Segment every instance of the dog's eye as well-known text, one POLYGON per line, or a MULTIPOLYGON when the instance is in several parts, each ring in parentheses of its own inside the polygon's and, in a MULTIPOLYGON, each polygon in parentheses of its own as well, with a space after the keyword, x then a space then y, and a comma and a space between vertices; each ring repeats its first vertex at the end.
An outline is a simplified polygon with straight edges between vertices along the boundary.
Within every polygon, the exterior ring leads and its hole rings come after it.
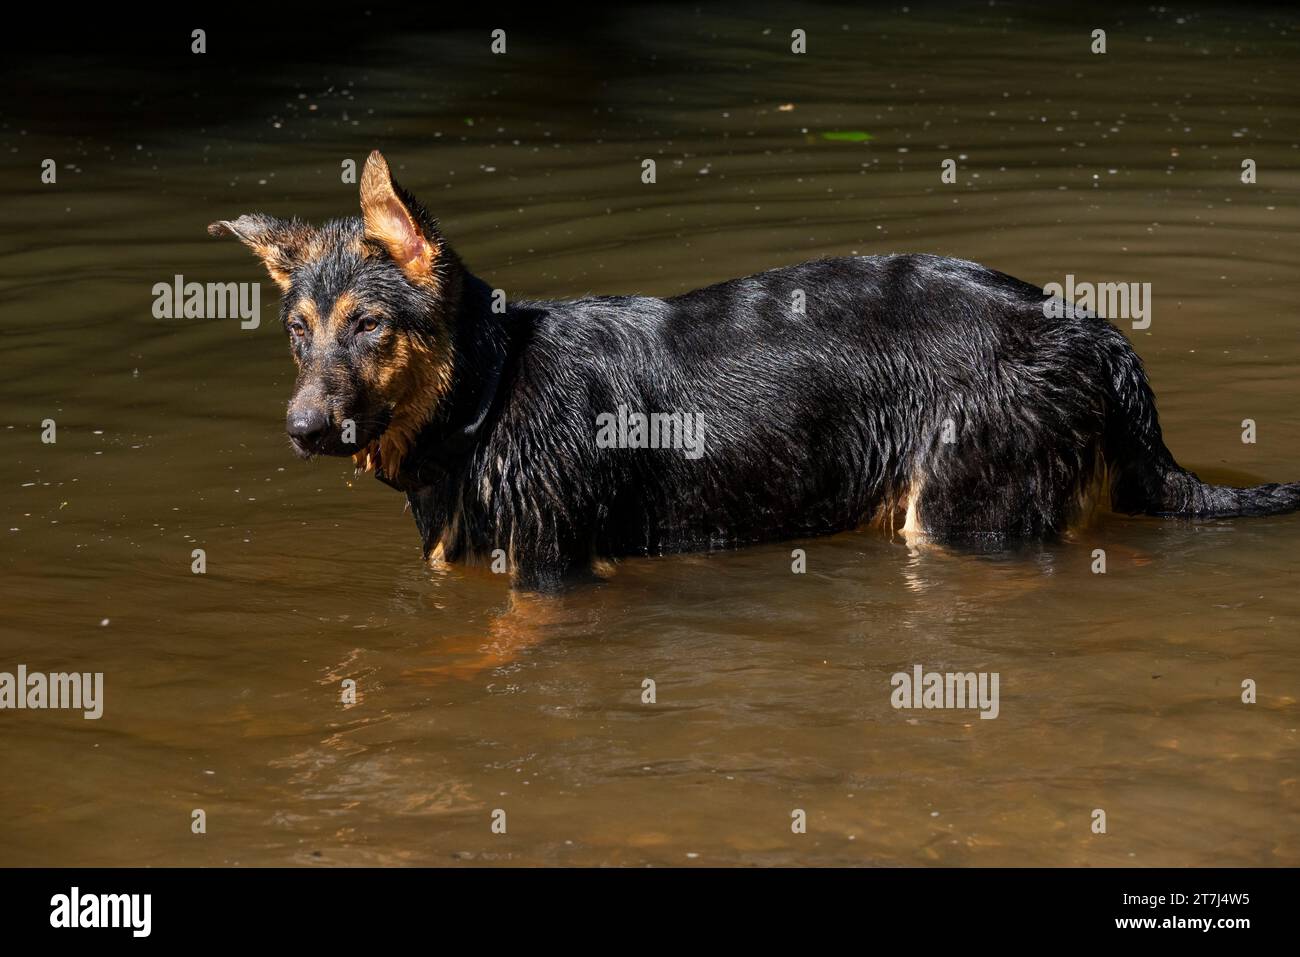
POLYGON ((373 332, 379 328, 380 322, 378 318, 372 315, 368 315, 362 317, 358 322, 356 327, 359 333, 368 333, 373 332))
POLYGON ((293 337, 301 339, 306 335, 306 328, 304 323, 297 319, 293 319, 288 324, 289 331, 293 337))

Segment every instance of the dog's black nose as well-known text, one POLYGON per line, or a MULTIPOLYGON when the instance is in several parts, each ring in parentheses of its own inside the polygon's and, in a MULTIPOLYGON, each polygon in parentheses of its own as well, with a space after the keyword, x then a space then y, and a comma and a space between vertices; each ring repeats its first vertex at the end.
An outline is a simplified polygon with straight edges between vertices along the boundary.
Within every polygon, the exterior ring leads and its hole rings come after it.
POLYGON ((287 433, 301 448, 310 450, 319 446, 327 431, 330 421, 322 409, 295 409, 288 413, 286 424, 287 433))

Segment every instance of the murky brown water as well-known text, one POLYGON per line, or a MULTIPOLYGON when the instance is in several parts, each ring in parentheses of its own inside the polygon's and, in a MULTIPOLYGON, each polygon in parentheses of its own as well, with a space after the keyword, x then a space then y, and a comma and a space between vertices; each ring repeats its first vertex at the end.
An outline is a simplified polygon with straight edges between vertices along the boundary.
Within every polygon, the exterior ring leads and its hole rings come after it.
POLYGON ((1153 326, 1132 336, 1154 379, 1169 445, 1184 464, 1221 481, 1300 479, 1296 34, 1287 14, 1148 13, 1084 23, 998 6, 944 12, 705 15, 678 8, 635 12, 564 40, 514 32, 507 58, 487 57, 480 33, 371 42, 326 66, 232 71, 229 102, 208 89, 174 125, 131 122, 132 75, 64 69, 61 84, 121 84, 121 115, 4 123, 3 342, 0 669, 103 671, 107 697, 100 721, 65 712, 0 712, 0 864, 1230 864, 1299 864, 1300 517, 1197 525, 1106 516, 1069 543, 983 558, 909 547, 865 531, 806 542, 808 574, 790 574, 791 543, 716 555, 623 561, 609 583, 551 599, 515 598, 488 572, 426 569, 401 497, 337 461, 299 463, 280 430, 292 375, 269 282, 256 332, 229 320, 154 320, 151 287, 161 280, 264 281, 259 265, 237 244, 207 239, 205 223, 252 209, 319 219, 356 213, 355 186, 340 184, 339 163, 380 146, 477 272, 520 297, 679 290, 821 255, 919 250, 974 259, 1038 284, 1077 278, 1153 283, 1153 326), (1000 716, 892 709, 890 675, 913 667, 1000 673, 1000 716), (60 157, 58 186, 37 183, 42 157, 60 157), (1088 54, 1088 32, 1108 26, 1110 53, 1088 54), (809 55, 789 53, 791 28, 808 29, 809 55), (825 131, 868 131, 867 143, 826 141, 825 131), (939 184, 939 163, 958 158, 958 184, 939 184), (640 184, 640 159, 658 160, 658 184, 640 184), (1259 184, 1240 184, 1241 159, 1258 162, 1259 184), (358 681, 359 703, 340 704, 341 679, 358 681), (206 549, 208 574, 190 574, 194 547, 206 549), (1092 548, 1107 550, 1108 574, 1092 574, 1092 548), (808 834, 790 833, 794 808, 808 812, 808 834), (57 420, 57 445, 39 441, 44 418, 57 420), (1241 419, 1257 421, 1258 443, 1241 443, 1241 419), (1091 833, 1092 809, 1107 811, 1108 834, 1091 833), (642 679, 657 682, 657 705, 641 704, 642 679), (192 809, 207 811, 207 834, 191 834, 192 809), (1240 703, 1245 678, 1258 682, 1258 704, 1240 703), (507 811, 508 834, 490 833, 496 808, 507 811))

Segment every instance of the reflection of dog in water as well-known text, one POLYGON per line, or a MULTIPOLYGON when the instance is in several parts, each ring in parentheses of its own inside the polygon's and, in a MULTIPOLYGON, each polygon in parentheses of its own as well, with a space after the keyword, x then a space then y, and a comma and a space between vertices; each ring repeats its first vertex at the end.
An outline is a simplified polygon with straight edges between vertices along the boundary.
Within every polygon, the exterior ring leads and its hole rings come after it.
POLYGON ((1211 485, 1177 465, 1162 439, 1153 397, 1140 361, 1123 335, 1104 319, 1061 305, 1036 287, 969 262, 919 255, 830 259, 779 269, 666 299, 632 296, 512 303, 466 269, 422 206, 393 180, 377 151, 366 164, 361 184, 362 216, 315 226, 254 213, 208 229, 237 236, 258 254, 283 292, 282 317, 300 373, 287 416, 288 435, 300 455, 346 455, 408 495, 427 555, 452 562, 505 563, 521 587, 554 587, 603 557, 707 549, 849 529, 872 522, 954 545, 986 547, 1057 537, 1102 488, 1117 512, 1216 518, 1279 513, 1300 506, 1300 483, 1239 488, 1211 485))

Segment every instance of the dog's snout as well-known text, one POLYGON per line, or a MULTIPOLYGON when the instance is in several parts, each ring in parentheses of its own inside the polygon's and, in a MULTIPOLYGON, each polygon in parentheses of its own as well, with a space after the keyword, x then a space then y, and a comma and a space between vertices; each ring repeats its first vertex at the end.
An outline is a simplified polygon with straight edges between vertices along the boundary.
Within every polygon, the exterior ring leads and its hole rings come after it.
POLYGON ((286 422, 287 434, 303 448, 310 449, 319 446, 329 427, 329 419, 324 410, 319 408, 290 409, 286 422))

